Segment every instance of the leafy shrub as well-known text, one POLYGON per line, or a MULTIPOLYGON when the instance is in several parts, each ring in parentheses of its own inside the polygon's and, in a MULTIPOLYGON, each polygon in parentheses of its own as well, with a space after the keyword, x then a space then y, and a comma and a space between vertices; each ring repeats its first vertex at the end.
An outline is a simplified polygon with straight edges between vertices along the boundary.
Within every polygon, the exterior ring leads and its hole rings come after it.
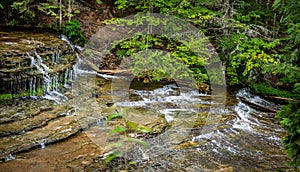
POLYGON ((300 94, 296 94, 289 91, 284 90, 275 88, 265 83, 263 84, 251 84, 250 87, 257 93, 264 95, 276 96, 290 98, 296 99, 300 99, 300 94))
POLYGON ((285 146, 286 153, 289 158, 291 158, 291 160, 288 164, 294 167, 297 172, 297 166, 299 166, 300 164, 300 103, 293 102, 285 106, 278 112, 276 117, 280 119, 280 124, 285 128, 286 128, 289 133, 285 138, 284 136, 283 142, 285 146))
POLYGON ((154 81, 168 80, 179 79, 184 79, 193 76, 198 83, 202 83, 208 80, 208 76, 205 68, 206 60, 209 55, 205 54, 205 50, 201 50, 202 54, 201 55, 197 55, 186 45, 182 43, 164 36, 146 35, 138 35, 123 41, 118 44, 112 49, 112 53, 120 57, 129 58, 129 57, 133 60, 133 64, 131 68, 135 75, 141 78, 147 78, 154 81), (147 54, 147 49, 150 49, 147 54), (143 53, 145 54, 140 54, 139 52, 143 53), (151 69, 146 71, 145 69, 151 69), (153 70, 151 68, 152 65, 153 70))
POLYGON ((244 84, 250 81, 255 81, 257 75, 261 73, 264 65, 269 64, 277 64, 281 61, 271 56, 268 52, 278 44, 279 44, 279 40, 275 40, 270 42, 265 41, 260 38, 251 38, 241 34, 232 33, 231 36, 222 40, 221 45, 222 49, 230 50, 229 56, 227 59, 226 73, 228 77, 230 85, 240 84, 244 84))
MULTIPOLYGON (((117 149, 121 147, 122 147, 124 143, 128 142, 140 144, 141 145, 148 149, 150 148, 150 144, 145 141, 136 138, 130 137, 126 134, 133 132, 144 133, 152 133, 151 129, 143 125, 138 124, 134 122, 128 121, 123 122, 123 124, 124 125, 120 124, 115 127, 109 132, 109 136, 112 136, 116 134, 119 135, 123 135, 124 137, 117 142, 115 143, 108 144, 105 148, 106 149, 112 149, 113 151, 105 158, 105 162, 106 164, 110 163, 113 159, 124 156, 122 155, 125 153, 117 149)), ((108 122, 117 118, 122 118, 127 116, 121 113, 117 112, 108 116, 105 122, 108 122)), ((133 164, 133 161, 129 162, 133 164)))
POLYGON ((82 29, 81 29, 79 21, 75 19, 70 20, 72 21, 67 21, 65 25, 61 27, 61 30, 62 34, 66 35, 74 44, 78 44, 82 46, 87 42, 87 40, 83 33, 82 29))

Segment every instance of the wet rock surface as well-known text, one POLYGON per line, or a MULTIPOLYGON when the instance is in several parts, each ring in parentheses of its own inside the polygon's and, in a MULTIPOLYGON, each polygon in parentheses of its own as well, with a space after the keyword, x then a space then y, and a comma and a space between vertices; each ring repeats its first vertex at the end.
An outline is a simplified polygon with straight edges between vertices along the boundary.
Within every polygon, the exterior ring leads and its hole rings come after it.
MULTIPOLYGON (((263 113, 250 109, 244 104, 236 100, 229 100, 236 102, 233 106, 229 106, 218 123, 207 121, 208 112, 209 96, 195 93, 187 94, 179 93, 174 84, 143 90, 131 88, 130 93, 135 96, 130 96, 129 101, 121 101, 112 93, 110 80, 96 78, 93 84, 85 82, 85 76, 80 85, 75 88, 75 93, 70 93, 69 101, 58 105, 48 100, 25 102, 33 106, 32 110, 20 109, 20 107, 28 107, 19 102, 19 108, 15 107, 7 117, 7 122, 0 124, 9 128, 1 130, 2 136, 0 141, 2 158, 7 158, 11 154, 14 160, 0 163, 0 167, 6 171, 23 167, 36 171, 47 170, 72 171, 112 171, 116 170, 139 171, 149 170, 160 171, 197 171, 201 170, 212 171, 273 171, 278 168, 285 169, 284 162, 286 158, 283 152, 280 137, 285 134, 271 114, 263 113), (137 138, 150 144, 150 150, 139 144, 123 144, 128 147, 122 150, 127 155, 105 164, 104 159, 110 150, 106 148, 108 142, 115 143, 120 141, 120 137, 107 136, 112 129, 118 126, 123 126, 130 120, 137 123, 142 124, 152 129, 153 134, 145 134, 134 131, 127 133, 126 137, 137 138), (103 124, 101 119, 117 111, 128 115, 103 124), (25 121, 29 121, 24 125, 19 125, 19 129, 11 128, 13 123, 25 121), (209 125, 215 125, 215 129, 206 134, 203 128, 209 125), (181 96, 185 109, 184 113, 177 107, 180 107, 178 96, 181 96), (20 131, 29 126, 38 126, 34 128, 12 134, 8 131, 20 131), (35 115, 15 115, 19 111, 31 112, 35 115), (199 97, 203 104, 191 104, 190 101, 196 101, 199 97), (41 103, 48 106, 48 110, 40 110, 41 103), (87 86, 91 89, 86 92, 81 89, 87 86), (76 88, 83 91, 77 93, 76 88), (39 123, 44 120, 43 126, 39 123), (135 164, 129 164, 132 160, 135 164)), ((6 106, 3 111, 9 111, 6 106)))
POLYGON ((220 106, 215 100, 224 96, 218 95, 214 97, 209 94, 203 94, 190 88, 180 88, 174 83, 152 84, 154 83, 130 82, 130 88, 124 88, 123 81, 128 82, 126 78, 103 75, 93 71, 77 70, 68 56, 64 57, 62 63, 58 63, 56 50, 60 53, 59 58, 64 52, 71 51, 69 47, 63 49, 54 42, 58 41, 64 45, 68 42, 48 37, 57 41, 48 42, 38 34, 31 40, 25 41, 21 36, 13 38, 7 33, 0 33, 4 42, 10 43, 0 45, 4 47, 11 46, 7 49, 3 48, 0 52, 14 52, 0 57, 9 59, 1 62, 2 84, 7 81, 5 89, 1 92, 13 92, 21 88, 26 88, 32 91, 37 89, 37 85, 48 84, 49 88, 44 88, 46 94, 36 97, 15 99, 12 105, 0 104, 0 167, 1 171, 53 171, 220 171, 273 171, 280 168, 287 169, 284 164, 286 160, 280 138, 286 133, 279 125, 273 114, 258 111, 238 100, 237 96, 245 97, 249 100, 257 103, 262 102, 269 106, 277 106, 252 95, 246 90, 241 90, 235 95, 228 94, 226 107, 220 106), (22 79, 12 83, 14 90, 11 89, 12 76, 17 76, 25 73, 36 77, 26 84, 20 86, 22 79), (113 150, 119 150, 124 154, 105 165, 105 159, 113 150), (22 54, 21 51, 28 51, 33 47, 37 47, 36 53, 22 54), (122 114, 120 117, 107 121, 108 116, 118 113, 122 114), (149 128, 152 132, 144 132, 136 128, 140 126, 149 128), (41 75, 33 71, 39 69, 45 73, 41 75), (14 46, 24 44, 23 50, 14 46), (43 63, 36 64, 40 56, 43 63), (46 67, 51 67, 52 72, 47 72, 46 67), (52 80, 46 84, 45 78, 52 80), (56 55, 50 57, 54 50, 56 55), (45 77, 39 80, 39 76, 45 77))
POLYGON ((28 96, 37 92, 39 87, 45 86, 52 87, 52 85, 47 85, 44 80, 49 83, 56 79, 57 81, 64 82, 65 74, 66 70, 70 70, 77 60, 76 54, 67 41, 60 39, 58 35, 48 33, 20 32, 16 31, 10 32, 0 32, 1 35, 0 40, 0 94, 4 94, 17 95, 23 94, 28 96))
MULTIPOLYGON (((110 94, 110 82, 104 79, 97 78, 97 85, 92 86, 100 96, 96 97, 91 94, 87 95, 83 94, 75 96, 71 92, 68 102, 57 104, 53 101, 42 98, 37 100, 27 99, 20 101, 16 104, 9 106, 2 105, 0 108, 1 115, 0 134, 0 157, 4 162, 0 163, 1 169, 9 171, 22 165, 27 166, 31 166, 27 169, 38 170, 47 169, 49 165, 53 165, 53 170, 67 170, 105 169, 105 165, 102 154, 108 151, 103 149, 103 145, 99 145, 95 140, 91 139, 89 134, 94 133, 99 134, 98 130, 102 125, 98 124, 99 119, 111 114, 115 113, 116 109, 115 105, 107 106, 112 102, 112 98, 110 94), (86 100, 80 102, 82 105, 93 106, 97 112, 93 114, 87 114, 81 111, 76 111, 72 102, 82 100, 83 97, 86 100), (36 165, 31 165, 34 160, 36 165), (63 157, 63 161, 57 160, 63 157), (43 153, 42 157, 37 154, 43 153)), ((152 134, 160 134, 167 125, 166 119, 161 117, 154 120, 143 121, 143 124, 153 130, 152 134)), ((129 120, 122 118, 118 118, 106 124, 112 128, 123 124, 129 120)), ((147 135, 132 131, 132 133, 126 133, 133 137, 137 136, 144 137, 147 135)), ((105 133, 99 133, 104 135, 106 137, 105 133)))

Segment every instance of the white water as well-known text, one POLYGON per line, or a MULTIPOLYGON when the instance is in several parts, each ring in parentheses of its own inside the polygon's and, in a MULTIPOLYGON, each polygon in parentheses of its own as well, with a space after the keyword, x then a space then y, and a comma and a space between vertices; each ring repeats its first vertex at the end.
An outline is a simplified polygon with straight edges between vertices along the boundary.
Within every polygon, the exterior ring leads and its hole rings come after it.
MULTIPOLYGON (((43 60, 40 55, 36 52, 34 52, 34 56, 27 52, 27 56, 31 59, 31 66, 34 66, 41 75, 42 73, 42 82, 40 86, 44 86, 44 93, 43 98, 54 101, 56 103, 64 102, 68 100, 68 98, 60 92, 59 85, 60 85, 59 76, 59 75, 51 70, 43 61, 43 60)), ((73 79, 73 69, 66 68, 66 70, 64 74, 64 87, 69 88, 71 83, 73 79)), ((31 97, 35 97, 34 95, 37 90, 37 85, 38 83, 37 76, 32 76, 30 79, 30 85, 29 83, 30 89, 30 95, 31 97)), ((52 62, 56 62, 60 57, 60 52, 56 52, 56 53, 52 55, 52 62)))
MULTIPOLYGON (((64 88, 70 89, 72 86, 73 79, 82 73, 87 72, 79 70, 78 64, 82 62, 78 54, 76 52, 77 63, 71 67, 67 67, 64 73, 60 75, 56 73, 45 63, 40 55, 35 51, 32 55, 27 51, 27 55, 30 59, 30 66, 36 68, 38 73, 42 74, 41 80, 41 84, 37 76, 31 76, 29 86, 30 91, 30 95, 33 99, 37 96, 34 96, 38 90, 37 91, 37 86, 43 86, 43 94, 45 94, 41 97, 53 101, 58 104, 67 101, 68 99, 64 94, 62 88, 61 90, 60 85, 64 85, 64 88)), ((54 53, 50 58, 51 62, 55 64, 61 59, 62 52, 60 50, 54 53)), ((83 48, 75 46, 68 40, 66 36, 62 35, 61 38, 62 40, 67 42, 74 52, 74 47, 80 50, 83 48)))
POLYGON ((41 149, 45 149, 45 143, 44 143, 39 144, 41 145, 41 149))
POLYGON ((14 160, 16 158, 11 154, 9 154, 8 157, 7 156, 5 160, 7 161, 14 160))

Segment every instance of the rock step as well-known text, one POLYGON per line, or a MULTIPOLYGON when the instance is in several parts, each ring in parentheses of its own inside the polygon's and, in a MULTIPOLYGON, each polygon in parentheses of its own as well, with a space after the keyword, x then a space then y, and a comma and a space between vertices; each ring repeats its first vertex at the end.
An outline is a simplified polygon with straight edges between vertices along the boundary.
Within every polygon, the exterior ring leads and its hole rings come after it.
POLYGON ((81 129, 80 125, 77 122, 77 120, 75 116, 65 116, 67 117, 59 118, 56 120, 49 123, 42 128, 39 128, 31 131, 25 132, 25 133, 21 135, 2 137, 0 141, 0 159, 3 159, 14 153, 27 150, 40 145, 47 144, 59 141, 67 138, 79 132, 81 129))
POLYGON ((29 100, 22 101, 20 100, 18 104, 13 105, 0 107, 0 124, 4 123, 8 123, 16 121, 23 120, 27 118, 31 118, 41 113, 41 112, 53 110, 51 102, 47 100, 33 101, 27 101, 29 100))
POLYGON ((37 109, 37 111, 27 116, 27 118, 20 120, 7 123, 4 123, 0 124, 0 137, 12 135, 18 135, 23 134, 28 131, 30 131, 37 128, 40 128, 46 125, 52 120, 56 119, 60 117, 67 116, 67 113, 64 111, 68 111, 67 112, 71 110, 71 107, 62 106, 58 106, 60 107, 56 107, 54 110, 47 112, 40 112, 40 109, 37 109))

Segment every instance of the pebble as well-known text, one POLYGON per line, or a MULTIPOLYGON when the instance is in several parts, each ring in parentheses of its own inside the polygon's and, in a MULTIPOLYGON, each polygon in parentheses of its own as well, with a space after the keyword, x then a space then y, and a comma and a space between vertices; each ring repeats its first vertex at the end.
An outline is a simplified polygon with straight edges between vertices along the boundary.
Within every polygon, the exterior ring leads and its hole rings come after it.
POLYGON ((90 165, 92 163, 89 161, 82 161, 82 164, 85 165, 90 165))

